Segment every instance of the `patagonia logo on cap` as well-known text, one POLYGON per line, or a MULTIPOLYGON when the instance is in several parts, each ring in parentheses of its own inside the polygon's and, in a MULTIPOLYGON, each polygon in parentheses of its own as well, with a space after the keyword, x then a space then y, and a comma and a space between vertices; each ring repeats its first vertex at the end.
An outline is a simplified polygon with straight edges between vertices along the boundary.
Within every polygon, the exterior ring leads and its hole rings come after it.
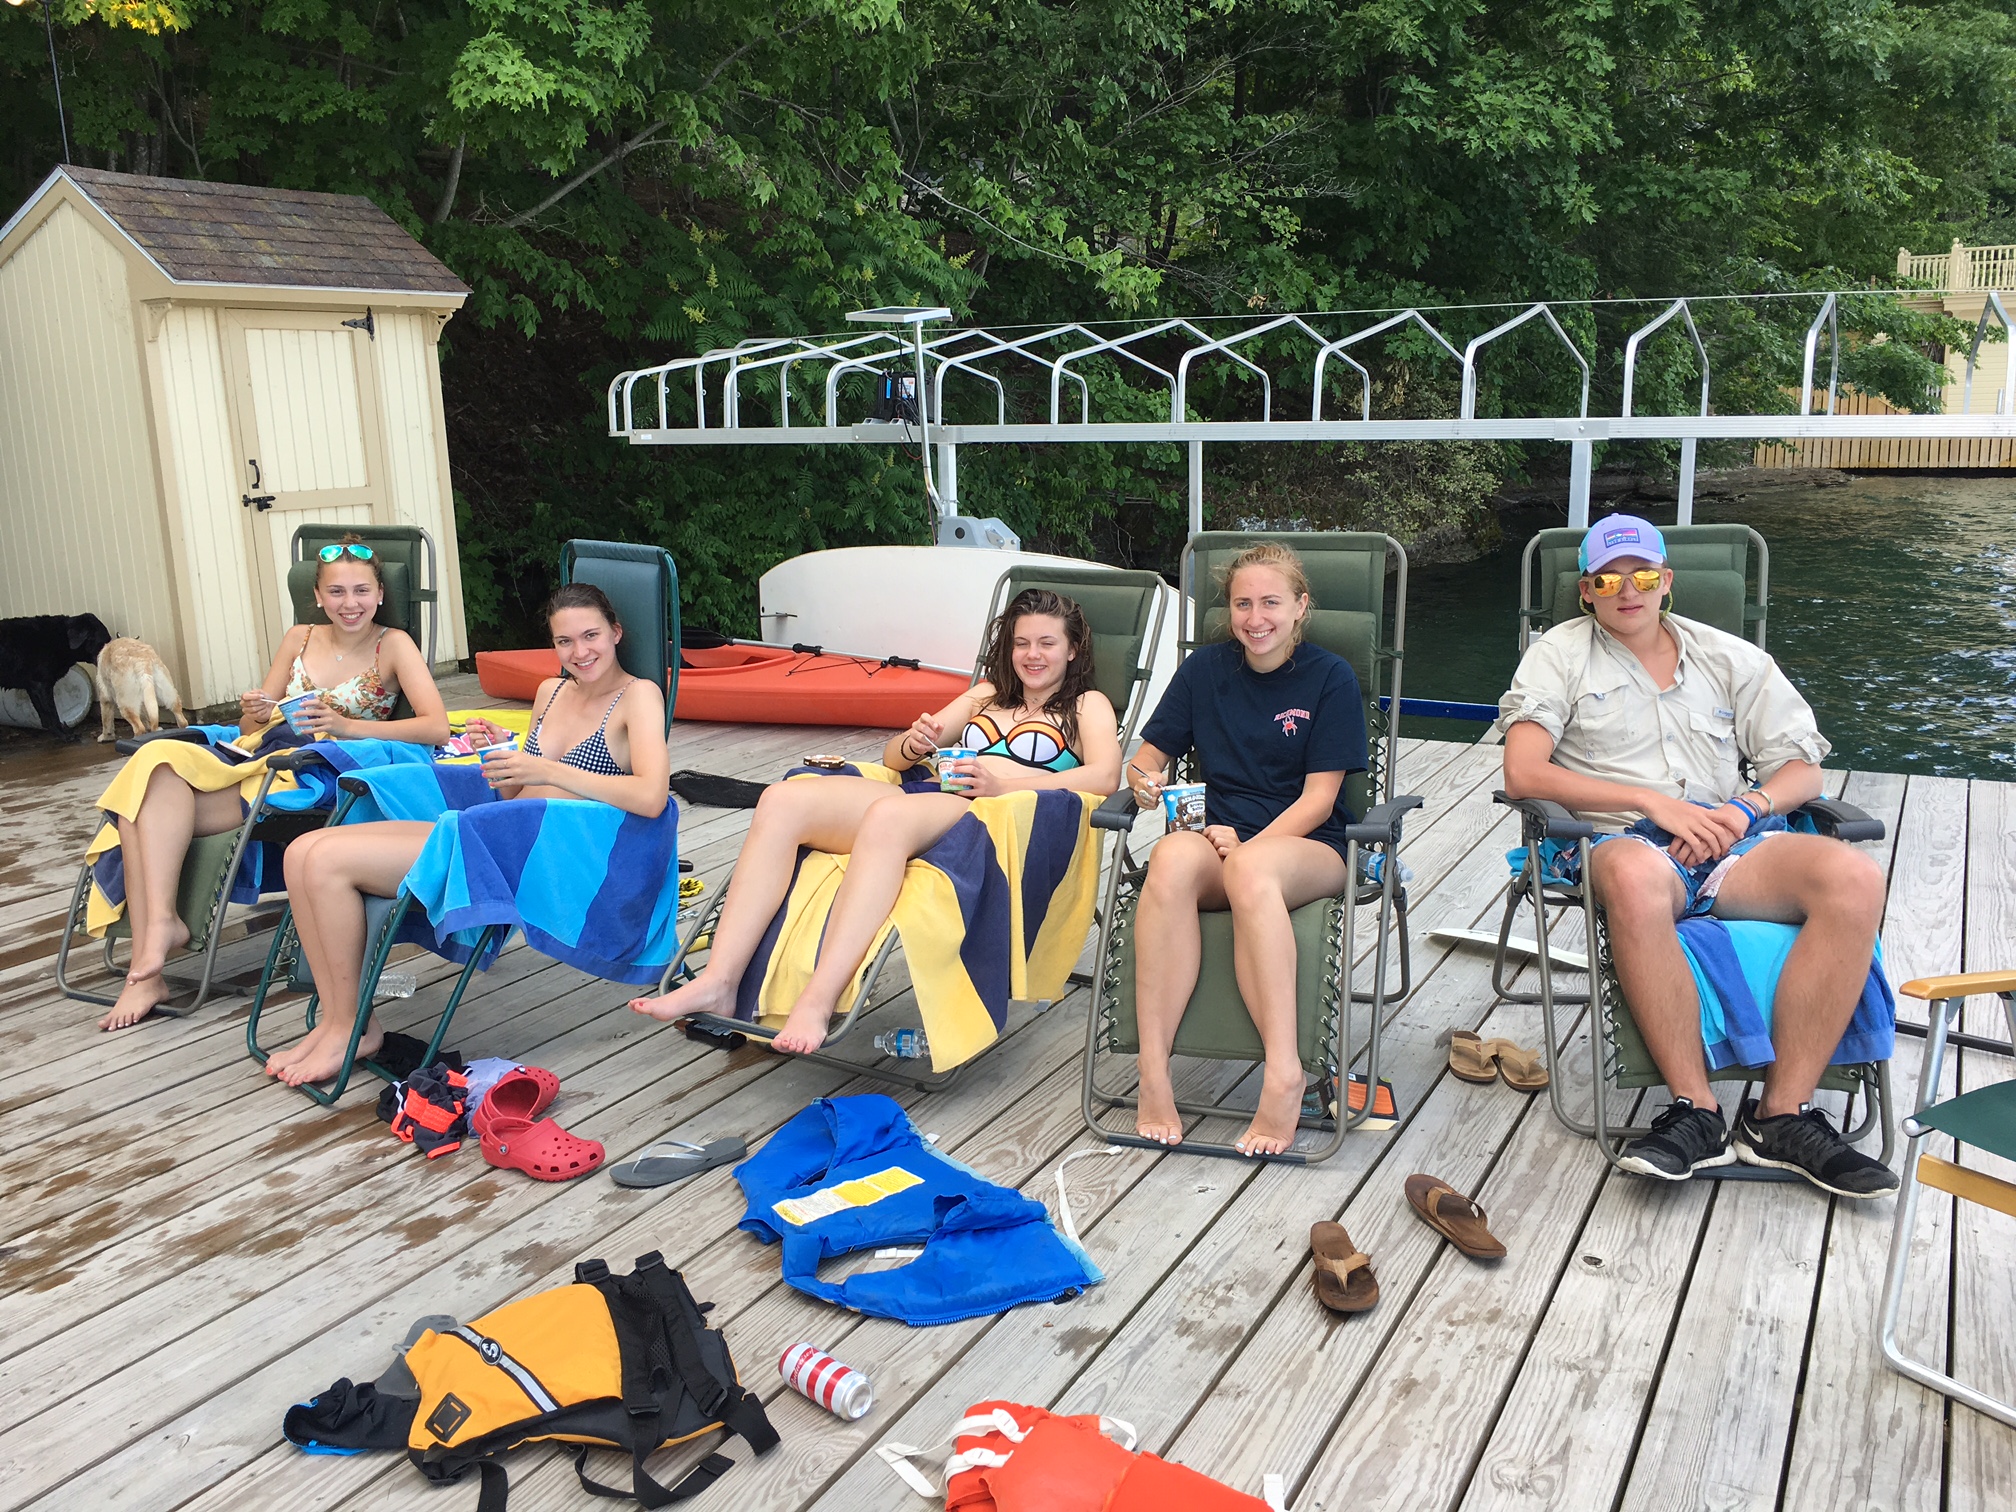
POLYGON ((1640 534, 1636 527, 1627 527, 1619 529, 1606 531, 1603 537, 1603 546, 1607 548, 1626 543, 1637 543, 1640 539, 1640 534))

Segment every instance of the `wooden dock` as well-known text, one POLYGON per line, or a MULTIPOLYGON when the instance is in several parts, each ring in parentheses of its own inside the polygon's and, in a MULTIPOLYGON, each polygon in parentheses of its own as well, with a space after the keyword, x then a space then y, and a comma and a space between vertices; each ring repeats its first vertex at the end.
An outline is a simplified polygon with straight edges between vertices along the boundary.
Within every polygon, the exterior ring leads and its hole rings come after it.
MULTIPOLYGON (((1127 1419, 1149 1448, 1255 1494, 1278 1472, 1296 1509, 1892 1509, 2003 1512, 2016 1500, 2016 1433, 1894 1375, 1879 1360, 1875 1325, 1893 1204, 1834 1201, 1802 1184, 1664 1184, 1616 1176, 1537 1099, 1448 1077, 1436 1035, 1455 1025, 1538 1044, 1537 1010, 1492 1003, 1485 956, 1431 945, 1431 927, 1494 927, 1514 825, 1492 802, 1496 749, 1408 742, 1401 787, 1428 800, 1407 831, 1418 987, 1386 1026, 1385 1059, 1402 1115, 1392 1131, 1354 1133, 1328 1164, 1292 1169, 1137 1150, 1070 1167, 1073 1209, 1104 1283, 1075 1300, 921 1330, 840 1312, 781 1285, 776 1251, 735 1230, 744 1204, 727 1170, 658 1192, 621 1191, 604 1177, 551 1186, 487 1167, 474 1147, 430 1163, 386 1134, 369 1081, 330 1113, 268 1082, 245 1057, 242 1000, 109 1036, 52 985, 53 944, 111 751, 0 747, 0 1315, 0 1508, 383 1511, 474 1507, 474 1484, 437 1492, 400 1456, 308 1457, 281 1441, 281 1414, 338 1378, 377 1376, 416 1316, 474 1316, 570 1276, 576 1260, 663 1251, 713 1312, 784 1440, 762 1460, 729 1443, 736 1468, 691 1507, 835 1512, 924 1506, 871 1451, 886 1440, 938 1446, 969 1403, 1000 1397, 1127 1419), (1305 1237, 1312 1220, 1336 1217, 1374 1260, 1383 1299, 1369 1315, 1338 1319, 1314 1303, 1305 1237), (1400 1188, 1418 1170, 1476 1195, 1511 1254, 1493 1266, 1466 1260, 1413 1217, 1400 1188), (875 1409, 855 1424, 828 1415, 782 1387, 775 1361, 798 1339, 814 1340, 872 1378, 875 1409)), ((724 1055, 621 1009, 627 993, 515 947, 471 990, 450 1041, 467 1055, 511 1055, 560 1073, 559 1119, 623 1159, 660 1135, 764 1137, 815 1097, 881 1088, 755 1047, 724 1055)), ((1886 947, 1893 978, 2016 963, 2016 785, 1848 772, 1830 785, 1889 824, 1886 947)), ((901 1095, 920 1127, 985 1175, 1052 1202, 1062 1156, 1092 1145, 1078 1113, 1086 1002, 1082 991, 1040 1014, 1019 1013, 982 1074, 939 1096, 901 1095)), ((2016 1389, 2016 1222, 1926 1193, 1907 1336, 2005 1396, 2016 1389)), ((681 725, 673 766, 769 779, 810 748, 868 754, 880 733, 681 725)), ((509 1457, 516 1512, 592 1508, 567 1459, 535 1445, 509 1457)), ((683 815, 682 849, 714 887, 732 862, 747 813, 700 808, 683 815)), ((445 989, 430 957, 416 998, 388 1005, 395 1028, 420 1021, 445 989)), ((1968 1086, 2016 1073, 2003 1058, 1964 1051, 1950 1072, 1968 1086)), ((1921 1042, 1903 1038, 1894 1068, 1900 1103, 1914 1098, 1921 1042)), ((667 1483, 698 1456, 684 1447, 651 1463, 667 1483)), ((241 971, 264 951, 257 936, 227 948, 241 971)))

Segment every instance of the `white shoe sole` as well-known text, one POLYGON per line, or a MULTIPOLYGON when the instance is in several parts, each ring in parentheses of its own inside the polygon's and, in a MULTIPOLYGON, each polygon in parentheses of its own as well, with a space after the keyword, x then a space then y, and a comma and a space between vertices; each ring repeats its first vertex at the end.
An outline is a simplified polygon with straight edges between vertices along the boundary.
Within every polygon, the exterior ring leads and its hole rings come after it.
POLYGON ((1820 1190, 1851 1200, 1870 1200, 1895 1194, 1901 1185, 1893 1172, 1891 1185, 1874 1191, 1858 1192, 1830 1184, 1796 1162, 1776 1160, 1762 1155, 1753 1148, 1732 1141, 1733 1152, 1743 1163, 1757 1167, 1789 1171, 1801 1177, 1820 1190))
POLYGON ((1631 1173, 1674 1182, 1688 1180, 1696 1170, 1733 1164, 1738 1157, 1733 1147, 1727 1147, 1720 1153, 1695 1162, 1684 1171, 1676 1173, 1665 1170, 1640 1157, 1627 1155, 1616 1161, 1619 1168, 1631 1173))

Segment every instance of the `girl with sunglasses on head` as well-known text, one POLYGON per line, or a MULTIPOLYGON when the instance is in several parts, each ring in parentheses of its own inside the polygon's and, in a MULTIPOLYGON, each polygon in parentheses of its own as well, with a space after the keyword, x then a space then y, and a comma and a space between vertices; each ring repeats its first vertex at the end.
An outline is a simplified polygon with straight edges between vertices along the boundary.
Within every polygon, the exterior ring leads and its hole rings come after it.
MULTIPOLYGON (((435 745, 450 738, 445 706, 420 649, 405 632, 375 623, 386 594, 382 570, 373 550, 354 535, 320 551, 314 596, 328 623, 296 625, 287 631, 262 684, 239 695, 241 741, 249 747, 277 724, 281 700, 312 691, 319 696, 296 708, 292 723, 313 740, 372 738, 435 745), (402 690, 415 713, 407 719, 391 718, 402 690)), ((104 1030, 138 1024, 171 995, 162 971, 168 957, 187 943, 189 931, 174 909, 182 865, 192 838, 232 830, 243 822, 248 808, 226 764, 220 758, 217 789, 201 790, 165 765, 155 767, 135 813, 117 815, 133 949, 130 968, 118 1000, 99 1022, 104 1030)))

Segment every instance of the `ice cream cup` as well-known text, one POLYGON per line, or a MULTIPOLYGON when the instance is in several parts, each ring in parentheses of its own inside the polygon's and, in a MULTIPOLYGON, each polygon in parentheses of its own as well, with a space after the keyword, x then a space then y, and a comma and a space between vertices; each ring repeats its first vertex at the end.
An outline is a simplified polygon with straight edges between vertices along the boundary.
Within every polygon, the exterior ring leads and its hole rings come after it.
POLYGON ((964 783, 960 777, 948 769, 951 762, 976 758, 977 753, 974 749, 965 747, 948 747, 939 749, 934 753, 941 791, 954 793, 964 793, 964 783))
POLYGON ((1206 785, 1199 783, 1164 786, 1162 796, 1166 823, 1169 830, 1204 830, 1206 823, 1206 785))

